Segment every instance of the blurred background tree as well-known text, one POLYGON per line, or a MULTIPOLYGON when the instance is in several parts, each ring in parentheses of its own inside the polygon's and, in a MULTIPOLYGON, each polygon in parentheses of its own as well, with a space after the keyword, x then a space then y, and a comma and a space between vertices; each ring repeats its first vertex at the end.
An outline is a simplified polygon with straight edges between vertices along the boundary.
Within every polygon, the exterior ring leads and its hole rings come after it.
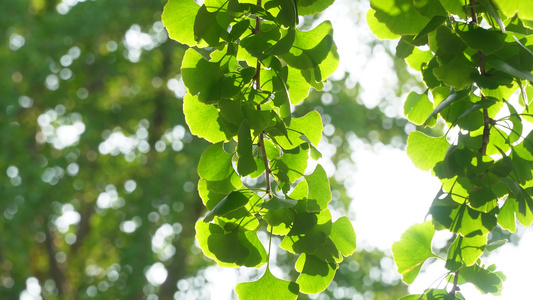
MULTIPOLYGON (((182 56, 186 48, 169 40, 159 18, 166 0, 79 1, 75 0, 2 0, 0 16, 0 137, 3 146, 0 151, 0 298, 5 299, 203 299, 219 299, 209 288, 213 262, 205 258, 194 242, 194 222, 205 213, 196 191, 196 165, 206 144, 189 133, 182 114, 182 100, 185 90, 179 72, 182 56)), ((329 82, 323 92, 313 92, 303 105, 295 108, 294 114, 313 108, 320 112, 326 125, 323 149, 334 147, 334 151, 325 151, 335 171, 352 165, 350 139, 357 138, 368 144, 383 143, 403 148, 406 135, 404 119, 383 112, 390 103, 381 98, 377 107, 369 108, 359 99, 360 85, 347 75, 329 82)), ((324 299, 347 299, 359 294, 366 299, 396 299, 407 292, 398 277, 387 275, 395 268, 388 254, 370 247, 363 247, 342 264, 333 284, 320 296, 324 299)), ((332 176, 333 208, 345 213, 350 203, 343 176, 332 176)), ((403 85, 412 84, 412 79, 402 62, 394 61, 398 76, 399 95, 403 85)), ((278 253, 277 263, 284 272, 290 273, 292 265, 282 253, 278 253)), ((354 22, 363 22, 366 10, 355 2, 354 22)), ((388 45, 373 41, 368 47, 388 49, 388 45)), ((314 21, 307 18, 302 26, 314 21)))

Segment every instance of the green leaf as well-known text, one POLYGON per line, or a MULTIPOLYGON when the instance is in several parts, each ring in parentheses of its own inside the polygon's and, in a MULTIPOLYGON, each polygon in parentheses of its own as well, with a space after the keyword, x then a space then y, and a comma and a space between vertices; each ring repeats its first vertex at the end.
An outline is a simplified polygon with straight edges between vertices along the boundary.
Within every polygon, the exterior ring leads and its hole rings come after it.
POLYGON ((263 132, 266 129, 275 125, 275 113, 270 110, 257 110, 249 106, 244 106, 243 111, 245 118, 248 120, 250 127, 253 132, 253 136, 257 136, 263 132))
POLYGON ((452 91, 446 99, 439 103, 438 103, 437 107, 433 110, 426 121, 430 120, 431 117, 435 116, 440 113, 440 112, 454 103, 462 100, 466 98, 470 93, 469 91, 464 91, 454 92, 452 91))
POLYGON ((292 1, 278 0, 269 0, 264 2, 264 8, 269 12, 276 15, 275 19, 277 22, 285 27, 293 27, 297 25, 298 19, 298 15, 296 7, 295 1, 291 0, 292 1))
POLYGON ((300 272, 299 278, 295 282, 299 284, 301 293, 315 294, 324 291, 330 284, 333 279, 338 266, 336 262, 326 262, 319 259, 313 255, 303 253, 298 259, 296 263, 296 270, 300 272))
POLYGON ((288 53, 293 45, 296 36, 296 32, 294 28, 290 28, 282 38, 266 51, 265 50, 265 54, 270 55, 278 55, 276 56, 282 55, 288 53))
POLYGON ((294 183, 298 179, 302 177, 307 167, 308 155, 309 152, 307 144, 304 144, 296 148, 284 151, 284 153, 281 157, 271 160, 270 164, 272 173, 279 181, 287 183, 294 183))
POLYGON ((404 35, 400 40, 396 48, 396 57, 401 58, 405 58, 409 56, 413 51, 415 47, 411 43, 413 40, 414 36, 410 35, 404 35))
MULTIPOLYGON (((317 214, 304 211, 300 208, 298 213, 294 217, 294 222, 290 231, 281 242, 280 247, 292 253, 314 253, 327 242, 328 237, 331 233, 332 228, 331 213, 327 209, 317 214)), ((300 206, 305 207, 304 201, 295 207, 300 206)))
POLYGON ((320 141, 322 137, 322 132, 323 128, 322 121, 320 114, 316 111, 312 111, 302 117, 298 118, 293 118, 290 125, 287 129, 287 136, 281 135, 273 136, 277 143, 285 150, 289 149, 293 149, 305 142, 307 142, 299 137, 303 135, 316 147, 320 141))
POLYGON ((252 192, 248 191, 234 191, 229 194, 216 205, 203 220, 205 222, 209 222, 213 220, 214 216, 222 216, 228 213, 236 210, 244 206, 248 203, 251 198, 258 198, 258 196, 252 192))
POLYGON ((356 249, 356 235, 351 222, 345 215, 334 222, 333 224, 331 233, 329 237, 333 242, 338 250, 345 256, 351 255, 356 249))
POLYGON ((492 0, 478 0, 479 2, 488 13, 498 24, 502 33, 505 33, 506 31, 505 27, 500 17, 500 16, 493 3, 492 0))
MULTIPOLYGON (((431 113, 433 109, 433 105, 429 99, 427 93, 419 94, 413 91, 408 96, 405 102, 404 107, 404 115, 406 115, 409 121, 417 125, 421 125, 425 123, 431 113)), ((428 126, 434 126, 436 122, 436 118, 433 118, 433 121, 429 122, 428 126)))
POLYGON ((498 272, 495 273, 489 270, 491 267, 485 269, 477 265, 472 265, 474 266, 464 268, 460 270, 459 275, 464 281, 471 283, 479 290, 484 294, 491 293, 497 295, 500 293, 503 287, 502 285, 503 281, 501 277, 498 274, 498 272))
POLYGON ((193 0, 169 0, 164 8, 162 16, 162 22, 168 33, 170 38, 175 40, 183 44, 186 44, 192 47, 197 44, 194 34, 194 29, 195 17, 201 7, 193 0))
POLYGON ((276 197, 274 197, 261 205, 262 208, 270 210, 278 210, 286 208, 294 207, 298 202, 298 200, 290 199, 284 199, 276 197))
POLYGON ((182 63, 181 72, 183 81, 189 93, 193 95, 198 95, 198 99, 203 102, 210 103, 218 101, 222 97, 221 93, 214 92, 217 85, 224 75, 220 69, 220 64, 209 62, 202 57, 202 55, 192 48, 189 48, 185 53, 182 63))
POLYGON ((446 268, 451 271, 454 272, 461 268, 463 265, 470 266, 474 265, 478 259, 483 253, 486 247, 487 243, 487 235, 475 235, 477 236, 469 237, 457 236, 455 240, 448 250, 448 256, 446 264, 446 268))
POLYGON ((229 33, 225 30, 229 25, 229 19, 224 17, 225 18, 218 18, 218 11, 219 7, 218 2, 215 8, 208 9, 205 4, 209 5, 206 0, 206 3, 200 7, 196 15, 194 26, 194 30, 195 40, 199 42, 203 40, 210 46, 217 47, 221 42, 221 38, 224 40, 230 40, 229 33))
POLYGON ((491 57, 486 60, 487 65, 497 69, 517 78, 528 80, 533 83, 533 74, 525 70, 521 70, 516 68, 512 66, 506 62, 496 58, 492 57, 491 57))
POLYGON ((429 221, 420 224, 416 224, 410 227, 407 231, 402 234, 400 241, 393 243, 392 248, 393 257, 395 262, 398 267, 398 271, 403 277, 403 281, 408 284, 411 284, 419 273, 423 263, 430 257, 435 257, 431 249, 431 242, 435 231, 431 222, 429 221))
POLYGON ((442 161, 450 144, 446 140, 445 136, 438 138, 428 136, 423 133, 416 131, 414 131, 409 134, 407 141, 407 147, 406 152, 416 167, 424 171, 427 171, 431 169, 440 161, 442 161))
POLYGON ((472 207, 479 211, 486 212, 492 211, 496 207, 498 206, 497 202, 498 200, 496 196, 490 188, 481 188, 470 192, 469 201, 472 207))
POLYGON ((462 0, 440 0, 441 5, 450 13, 462 17, 466 17, 464 5, 464 1, 462 0))
POLYGON ((428 18, 432 18, 435 16, 443 16, 447 17, 447 13, 446 11, 442 6, 439 0, 413 0, 415 9, 428 18))
POLYGON ((413 49, 413 53, 406 58, 406 62, 408 63, 410 67, 417 71, 421 71, 423 66, 427 65, 429 62, 434 56, 429 50, 427 51, 423 51, 417 48, 413 49))
POLYGON ((331 200, 331 193, 330 189, 329 180, 325 171, 322 166, 318 164, 315 169, 313 173, 309 175, 304 175, 308 185, 308 199, 312 201, 316 201, 320 209, 323 210, 327 208, 327 206, 331 200))
POLYGON ((196 238, 205 256, 214 259, 220 267, 236 267, 241 266, 254 267, 258 267, 266 263, 267 255, 265 250, 258 238, 256 233, 252 231, 248 231, 242 232, 238 230, 234 230, 230 232, 226 232, 218 225, 211 223, 206 223, 202 221, 198 221, 195 226, 196 232, 196 238))
POLYGON ((198 165, 198 173, 200 178, 205 179, 209 181, 218 181, 223 180, 231 176, 235 171, 232 165, 232 154, 226 153, 221 142, 210 146, 203 152, 198 165))
POLYGON ((458 292, 456 292, 455 296, 451 295, 446 289, 428 289, 424 291, 424 294, 419 294, 409 295, 401 298, 398 300, 464 300, 465 298, 458 292))
POLYGON ((376 11, 370 8, 367 12, 366 17, 367 23, 370 29, 374 35, 380 39, 384 39, 393 40, 398 38, 401 36, 391 32, 386 25, 378 20, 375 16, 376 11))
POLYGON ((239 298, 239 299, 270 300, 293 300, 298 298, 299 287, 297 283, 283 280, 276 278, 270 271, 268 267, 267 267, 264 274, 259 280, 252 282, 243 282, 236 285, 235 291, 239 298))
POLYGON ((250 133, 250 128, 248 120, 244 120, 241 125, 239 131, 238 138, 237 153, 239 157, 237 165, 237 170, 241 176, 245 176, 251 174, 257 170, 257 165, 254 159, 252 151, 252 141, 250 133))
POLYGON ((515 211, 517 210, 517 206, 516 199, 512 198, 507 198, 503 206, 501 207, 497 217, 497 222, 502 228, 514 233, 516 230, 515 211))
POLYGON ((413 0, 405 0, 387 1, 371 0, 370 3, 372 8, 376 11, 375 16, 379 21, 385 24, 390 30, 392 32, 399 35, 416 35, 424 28, 429 21, 429 19, 425 17, 416 10, 414 6, 413 0))
POLYGON ((324 80, 335 71, 338 65, 338 55, 333 40, 333 31, 330 21, 325 21, 312 30, 306 32, 297 30, 293 45, 289 53, 282 55, 281 58, 291 67, 310 72, 311 78, 306 78, 309 83, 311 81, 320 82, 324 80))
POLYGON ((287 85, 289 93, 289 96, 291 104, 296 105, 305 99, 309 95, 310 87, 311 89, 311 84, 307 82, 303 75, 301 70, 287 66, 288 70, 287 81, 287 85))
POLYGON ((509 241, 506 239, 501 239, 503 240, 499 240, 489 243, 486 248, 488 252, 489 251, 493 251, 502 246, 506 244, 509 241))
POLYGON ((484 54, 489 54, 495 52, 500 49, 505 44, 505 39, 507 35, 497 31, 486 29, 479 27, 466 27, 469 29, 464 31, 458 30, 456 32, 467 45, 472 48, 478 50, 483 51, 484 54))
POLYGON ((453 232, 470 237, 476 235, 485 235, 492 231, 497 224, 497 220, 495 215, 491 213, 484 213, 473 209, 466 205, 466 203, 460 204, 454 201, 450 195, 443 199, 434 201, 429 211, 433 218, 436 227, 446 228, 453 232))
POLYGON ((472 80, 471 74, 476 73, 477 71, 470 61, 462 53, 458 53, 452 60, 435 68, 433 71, 433 73, 437 79, 443 82, 447 85, 454 88, 460 90, 465 88, 473 83, 473 78, 472 80))
POLYGON ((533 2, 529 1, 517 0, 493 0, 495 5, 508 17, 511 17, 518 13, 518 17, 527 20, 533 20, 533 2))
MULTIPOLYGON (((324 10, 332 4, 334 3, 334 0, 298 0, 296 1, 298 10, 298 14, 303 16, 308 15, 315 14, 324 10)), ((293 1, 295 0, 290 0, 293 1)))

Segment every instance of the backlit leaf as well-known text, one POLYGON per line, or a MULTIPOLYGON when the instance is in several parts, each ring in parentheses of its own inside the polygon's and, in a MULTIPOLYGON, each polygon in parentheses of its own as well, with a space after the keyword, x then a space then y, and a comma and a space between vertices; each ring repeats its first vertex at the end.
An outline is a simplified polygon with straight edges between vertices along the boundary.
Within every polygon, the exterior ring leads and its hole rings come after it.
POLYGON ((222 143, 218 143, 210 146, 203 152, 198 165, 198 173, 201 178, 210 181, 219 181, 228 178, 231 174, 235 172, 232 165, 232 154, 227 153, 223 148, 222 143))
POLYGON ((183 59, 181 71, 183 80, 188 91, 193 95, 198 95, 199 100, 206 103, 216 102, 221 99, 222 93, 216 93, 215 88, 220 80, 223 78, 223 74, 218 64, 205 60, 202 55, 192 48, 191 48, 186 51, 183 59))
POLYGON ((400 241, 395 242, 392 246, 393 259, 398 267, 398 271, 403 277, 403 281, 408 284, 412 283, 418 274, 424 262, 431 257, 435 257, 431 249, 431 243, 435 231, 431 222, 429 221, 420 224, 416 224, 410 227, 407 231, 402 234, 400 241))
POLYGON ((390 30, 392 32, 399 35, 417 35, 425 26, 429 22, 429 18, 426 18, 415 9, 414 4, 412 0, 383 1, 375 0, 371 0, 370 3, 372 8, 376 11, 375 16, 380 22, 385 23, 390 30))
POLYGON ((515 0, 493 0, 495 4, 506 16, 511 17, 517 13, 519 17, 528 20, 533 20, 533 2, 529 1, 515 0))
MULTIPOLYGON (((413 122, 415 124, 420 125, 424 124, 426 120, 431 113, 433 109, 433 105, 429 99, 427 93, 419 94, 413 91, 408 96, 405 102, 404 107, 404 113, 407 117, 409 121, 413 122)), ((428 126, 434 125, 436 121, 435 117, 433 122, 428 122, 428 126)))
POLYGON ((331 233, 329 237, 333 242, 337 248, 344 256, 348 256, 352 254, 356 249, 356 235, 351 222, 347 217, 343 216, 334 222, 333 224, 331 233))
POLYGON ((236 285, 235 291, 239 298, 240 299, 269 300, 293 300, 298 298, 299 287, 297 283, 276 278, 267 267, 265 272, 259 280, 251 282, 243 282, 236 285))
MULTIPOLYGON (((303 15, 307 15, 314 14, 320 12, 324 10, 332 4, 334 3, 334 0, 297 0, 298 14, 303 15)), ((293 1, 295 0, 290 0, 293 1)))
POLYGON ((209 257, 215 260, 219 266, 226 267, 236 267, 241 266, 254 267, 258 267, 265 263, 267 258, 266 252, 255 232, 251 231, 242 232, 238 230, 230 232, 226 232, 218 225, 211 223, 206 223, 202 221, 198 221, 195 226, 196 232, 196 238, 205 256, 209 257))
POLYGON ((181 43, 193 46, 197 44, 194 34, 194 27, 195 17, 201 7, 193 0, 169 0, 164 8, 162 16, 162 22, 169 34, 169 37, 181 43))
POLYGON ((407 147, 406 152, 416 167, 422 170, 427 171, 434 167, 439 161, 442 161, 450 144, 446 140, 445 136, 437 138, 428 136, 423 133, 416 131, 414 131, 409 134, 407 141, 407 147))
POLYGON ((316 201, 321 210, 326 209, 328 204, 331 200, 331 193, 330 189, 329 180, 325 171, 319 163, 316 167, 313 173, 309 175, 304 175, 308 185, 308 199, 311 201, 316 201))
POLYGON ((479 290, 484 294, 491 293, 497 295, 500 293, 503 287, 502 285, 503 281, 497 272, 493 272, 489 270, 490 268, 485 269, 477 265, 472 265, 474 266, 464 268, 459 271, 459 276, 467 282, 471 283, 479 290))
POLYGON ((237 153, 239 157, 237 165, 237 170, 241 176, 245 176, 250 174, 257 170, 257 165, 254 159, 252 151, 252 141, 250 133, 250 128, 248 120, 244 120, 241 125, 239 131, 238 138, 237 153))
POLYGON ((301 272, 300 275, 296 281, 299 285, 301 292, 306 293, 315 294, 324 291, 329 285, 333 279, 338 266, 336 262, 325 262, 310 254, 303 253, 298 259, 296 263, 296 267, 297 271, 301 272))

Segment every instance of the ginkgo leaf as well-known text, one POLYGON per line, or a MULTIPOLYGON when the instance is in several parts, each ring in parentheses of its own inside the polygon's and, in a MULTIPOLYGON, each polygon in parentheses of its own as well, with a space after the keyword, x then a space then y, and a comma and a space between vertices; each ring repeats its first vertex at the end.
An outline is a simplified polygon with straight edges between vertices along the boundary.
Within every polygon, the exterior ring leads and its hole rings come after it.
POLYGON ((308 186, 308 199, 316 202, 320 210, 326 209, 328 204, 331 200, 331 193, 330 189, 329 180, 325 171, 321 165, 317 165, 313 173, 309 175, 304 176, 307 182, 308 186))
POLYGON ((228 178, 231 174, 235 172, 232 165, 232 154, 226 153, 221 142, 210 146, 203 152, 198 165, 198 173, 201 178, 210 181, 219 181, 228 178))
POLYGON ((234 289, 240 300, 254 299, 252 300, 293 300, 298 298, 299 287, 297 283, 280 279, 274 276, 267 267, 262 277, 256 281, 239 283, 234 289))
POLYGON ((412 283, 418 274, 424 262, 431 257, 435 257, 431 249, 431 244, 435 230, 430 220, 420 224, 416 224, 410 227, 407 231, 402 234, 400 241, 396 242, 392 245, 392 251, 394 260, 398 267, 398 271, 403 277, 403 281, 408 284, 412 283))
POLYGON ((187 125, 189 126, 191 133, 207 140, 212 143, 217 143, 223 141, 227 141, 237 134, 236 128, 222 118, 220 116, 216 106, 205 104, 199 101, 197 96, 194 96, 188 93, 184 97, 184 103, 183 108, 187 125))
POLYGON ((502 279, 503 275, 499 272, 493 272, 491 269, 495 266, 491 266, 486 269, 477 265, 472 266, 461 269, 459 273, 459 277, 464 281, 471 283, 479 290, 484 294, 491 293, 497 295, 501 292, 502 288, 503 281, 502 279))
POLYGON ((194 33, 194 27, 195 19, 200 7, 194 0, 169 0, 164 8, 162 16, 162 22, 169 34, 169 37, 181 43, 193 46, 197 44, 194 33))
POLYGON ((461 268, 463 265, 470 266, 474 265, 478 259, 483 253, 486 247, 487 243, 487 235, 478 235, 470 237, 465 237, 458 235, 448 251, 448 258, 446 264, 446 268, 453 272, 454 272, 461 268))
POLYGON ((429 123, 426 125, 431 126, 437 121, 435 117, 433 122, 426 122, 433 109, 433 105, 429 99, 427 93, 419 94, 415 92, 411 92, 408 96, 405 102, 404 107, 404 113, 407 117, 409 121, 413 122, 414 124, 421 125, 425 123, 429 123))
POLYGON ((280 135, 275 137, 276 143, 284 149, 293 149, 305 142, 307 142, 299 137, 303 135, 316 147, 320 141, 322 137, 322 129, 323 131, 322 119, 320 115, 317 111, 312 111, 302 117, 298 118, 293 118, 290 125, 286 128, 287 132, 287 135, 280 135))
POLYGON ((334 222, 333 224, 331 233, 329 237, 333 242, 338 250, 345 256, 351 255, 356 249, 356 235, 352 224, 348 217, 344 216, 334 222))
POLYGON ((196 238, 204 254, 218 262, 218 266, 229 267, 247 266, 250 267, 258 267, 266 263, 267 257, 266 251, 257 236, 256 232, 252 231, 244 231, 234 230, 230 232, 226 232, 218 225, 211 223, 207 223, 200 220, 196 224, 196 238))
POLYGON ((304 293, 315 294, 324 291, 329 285, 333 279, 339 264, 335 262, 329 262, 323 261, 312 255, 303 253, 297 260, 295 268, 300 274, 296 281, 299 285, 300 291, 304 293))
POLYGON ((391 31, 396 34, 403 35, 416 34, 420 32, 430 20, 417 11, 412 0, 383 1, 375 0, 371 0, 370 3, 372 8, 376 11, 375 16, 380 22, 385 23, 390 30, 391 31))
POLYGON ((237 170, 241 176, 245 176, 250 174, 257 170, 257 165, 254 159, 252 151, 253 148, 251 135, 248 120, 244 120, 241 124, 238 135, 238 140, 237 153, 239 157, 237 165, 237 170))
POLYGON ((533 2, 529 1, 513 0, 493 0, 494 2, 503 13, 505 16, 511 17, 516 14, 521 18, 528 20, 533 20, 533 2))
POLYGON ((436 138, 428 136, 421 132, 414 131, 409 134, 407 141, 407 148, 406 150, 407 154, 411 159, 414 165, 420 169, 426 171, 434 167, 438 162, 443 160, 447 150, 450 145, 447 141, 445 136, 436 138))

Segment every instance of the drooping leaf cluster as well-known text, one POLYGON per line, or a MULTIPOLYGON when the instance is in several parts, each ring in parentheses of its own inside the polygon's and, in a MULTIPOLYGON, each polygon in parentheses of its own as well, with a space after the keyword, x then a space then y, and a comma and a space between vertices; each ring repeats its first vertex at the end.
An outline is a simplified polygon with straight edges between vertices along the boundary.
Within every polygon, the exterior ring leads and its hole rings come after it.
POLYGON ((201 6, 192 0, 169 0, 161 17, 170 37, 191 47, 185 52, 181 68, 181 74, 188 93, 184 96, 184 110, 186 121, 192 133, 212 143, 202 154, 198 167, 199 176, 198 191, 209 213, 196 224, 196 237, 205 255, 225 267, 259 267, 269 262, 270 242, 259 240, 257 232, 266 228, 270 234, 282 237, 281 248, 299 257, 295 266, 300 276, 293 282, 276 278, 268 268, 258 281, 237 284, 236 293, 243 299, 295 299, 299 293, 317 293, 323 291, 331 282, 340 262, 355 251, 355 234, 349 218, 342 217, 333 222, 328 206, 332 196, 326 171, 319 165, 311 172, 306 172, 310 158, 316 160, 322 156, 316 148, 321 139, 323 127, 320 113, 312 111, 299 118, 293 118, 290 106, 298 104, 306 98, 311 88, 321 90, 327 77, 333 73, 339 63, 331 24, 325 21, 308 32, 297 29, 299 15, 317 14, 333 3, 329 0, 299 1, 271 0, 262 1, 238 0, 206 0, 201 6))
POLYGON ((533 201, 530 194, 533 183, 533 133, 529 132, 532 119, 533 75, 533 2, 494 0, 463 1, 435 0, 430 1, 408 0, 385 1, 373 0, 367 15, 368 24, 374 33, 382 39, 399 39, 395 55, 405 59, 412 68, 420 72, 427 89, 421 94, 412 91, 407 98, 404 107, 407 118, 416 125, 433 127, 437 122, 444 122, 450 130, 442 137, 429 136, 419 131, 412 131, 408 138, 407 153, 418 168, 431 171, 442 181, 442 188, 434 200, 429 211, 432 221, 412 226, 393 247, 393 255, 405 282, 410 284, 416 278, 424 262, 431 257, 436 257, 431 248, 431 243, 435 229, 454 232, 454 239, 445 258, 451 289, 428 289, 424 295, 412 295, 402 299, 462 299, 457 286, 466 282, 474 284, 482 293, 500 294, 504 277, 501 272, 495 272, 495 266, 484 267, 480 259, 482 254, 502 245, 507 241, 493 241, 490 234, 499 227, 515 233, 517 220, 526 227, 533 223, 533 201))

